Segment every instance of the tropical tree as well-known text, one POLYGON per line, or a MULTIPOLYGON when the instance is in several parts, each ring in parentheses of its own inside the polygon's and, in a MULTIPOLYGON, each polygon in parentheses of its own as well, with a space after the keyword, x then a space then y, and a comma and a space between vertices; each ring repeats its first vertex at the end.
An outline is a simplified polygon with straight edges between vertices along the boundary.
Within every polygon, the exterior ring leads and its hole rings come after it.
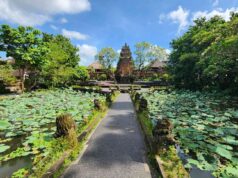
POLYGON ((96 56, 96 58, 95 56, 96 60, 100 61, 99 62, 105 69, 110 70, 112 69, 113 65, 116 61, 118 56, 117 53, 118 52, 115 52, 113 48, 109 47, 105 47, 107 48, 102 48, 96 56))
POLYGON ((201 89, 208 88, 223 89, 228 89, 232 91, 237 91, 238 87, 238 54, 237 50, 238 42, 238 13, 232 13, 230 20, 226 22, 222 17, 215 16, 209 20, 205 18, 201 18, 194 21, 194 25, 190 27, 186 33, 177 39, 173 40, 171 44, 173 50, 170 56, 170 65, 171 63, 170 71, 174 82, 177 87, 192 89, 201 89))
POLYGON ((69 39, 61 35, 54 36, 50 36, 46 34, 44 34, 44 39, 47 43, 47 48, 48 46, 49 51, 45 56, 45 58, 47 62, 43 67, 41 73, 42 78, 44 83, 48 86, 64 86, 71 83, 73 79, 74 81, 75 76, 79 75, 79 71, 78 64, 80 60, 80 58, 78 54, 79 49, 73 45, 72 44, 69 39))
POLYGON ((146 64, 148 64, 151 58, 150 59, 151 52, 150 54, 151 44, 147 42, 138 42, 140 43, 136 43, 135 48, 135 52, 134 52, 136 56, 134 63, 136 68, 140 71, 144 68, 146 64))
POLYGON ((161 47, 156 45, 151 45, 150 48, 149 53, 148 57, 149 55, 149 61, 153 61, 158 60, 164 61, 168 60, 169 55, 164 48, 161 47))
POLYGON ((134 63, 135 63, 136 68, 140 71, 148 64, 156 60, 162 60, 160 61, 167 60, 168 58, 168 54, 167 54, 165 49, 160 47, 160 46, 149 44, 151 43, 145 42, 138 42, 140 43, 136 43, 135 48, 135 52, 134 52, 136 56, 134 63))
POLYGON ((7 55, 13 57, 15 60, 15 65, 19 70, 21 74, 21 79, 22 89, 24 92, 25 74, 26 70, 29 70, 34 71, 38 70, 43 66, 46 61, 47 60, 43 57, 48 51, 48 50, 45 44, 42 39, 42 35, 41 31, 38 30, 31 27, 26 27, 20 26, 17 28, 11 28, 10 26, 6 25, 2 25, 0 28, 0 51, 5 51, 7 55))

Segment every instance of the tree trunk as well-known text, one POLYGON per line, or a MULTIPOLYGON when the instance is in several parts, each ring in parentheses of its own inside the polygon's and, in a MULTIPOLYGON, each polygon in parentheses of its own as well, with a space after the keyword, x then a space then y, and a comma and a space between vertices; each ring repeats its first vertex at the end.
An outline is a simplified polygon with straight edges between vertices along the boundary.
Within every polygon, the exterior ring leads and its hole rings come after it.
POLYGON ((20 75, 21 87, 22 92, 24 92, 25 88, 25 84, 24 86, 25 80, 25 75, 24 77, 25 72, 25 68, 24 67, 21 69, 19 69, 19 72, 21 76, 20 75))

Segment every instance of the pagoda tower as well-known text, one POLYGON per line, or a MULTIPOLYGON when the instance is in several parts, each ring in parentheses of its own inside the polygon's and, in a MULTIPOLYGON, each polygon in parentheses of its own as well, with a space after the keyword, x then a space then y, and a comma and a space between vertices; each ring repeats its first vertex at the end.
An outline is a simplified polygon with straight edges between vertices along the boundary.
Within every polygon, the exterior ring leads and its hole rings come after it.
POLYGON ((120 54, 119 60, 117 65, 117 69, 115 73, 115 76, 118 83, 132 83, 133 75, 132 77, 133 71, 133 66, 132 55, 129 47, 125 42, 125 44, 122 48, 120 54))

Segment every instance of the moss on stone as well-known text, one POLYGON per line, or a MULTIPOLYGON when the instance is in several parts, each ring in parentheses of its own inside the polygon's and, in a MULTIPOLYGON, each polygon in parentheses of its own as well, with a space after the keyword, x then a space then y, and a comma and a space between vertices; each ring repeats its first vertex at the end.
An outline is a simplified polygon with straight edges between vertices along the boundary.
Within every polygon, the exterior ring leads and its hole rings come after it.
POLYGON ((161 160, 162 165, 164 170, 164 173, 167 178, 186 178, 190 177, 186 170, 185 169, 182 163, 182 162, 178 156, 176 150, 174 146, 171 146, 167 149, 161 149, 158 154, 161 160))

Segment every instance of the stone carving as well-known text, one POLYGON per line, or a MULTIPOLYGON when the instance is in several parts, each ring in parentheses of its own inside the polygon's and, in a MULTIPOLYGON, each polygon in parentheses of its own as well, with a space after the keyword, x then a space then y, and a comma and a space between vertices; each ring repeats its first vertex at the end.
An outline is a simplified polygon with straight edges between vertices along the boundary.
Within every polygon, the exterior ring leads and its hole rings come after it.
POLYGON ((164 148, 166 149, 170 146, 175 144, 174 137, 173 139, 172 132, 172 128, 173 128, 172 124, 170 120, 166 118, 162 119, 159 119, 157 122, 156 126, 153 130, 153 134, 154 140, 157 146, 157 150, 164 149, 164 148))
POLYGON ((141 98, 140 100, 139 107, 139 111, 141 112, 149 110, 148 109, 148 103, 146 99, 145 98, 141 98))
POLYGON ((72 114, 62 114, 56 118, 56 127, 57 129, 55 134, 54 135, 55 138, 63 137, 64 138, 68 141, 68 147, 72 148, 78 145, 78 142, 76 130, 76 124, 71 115, 72 114))
POLYGON ((59 116, 56 119, 56 125, 57 129, 55 135, 56 138, 63 136, 65 136, 69 135, 70 130, 74 130, 74 132, 76 128, 76 124, 74 120, 73 120, 71 115, 69 114, 63 114, 59 116))
POLYGON ((94 99, 94 108, 98 109, 96 110, 101 110, 102 109, 102 105, 99 99, 94 99))

